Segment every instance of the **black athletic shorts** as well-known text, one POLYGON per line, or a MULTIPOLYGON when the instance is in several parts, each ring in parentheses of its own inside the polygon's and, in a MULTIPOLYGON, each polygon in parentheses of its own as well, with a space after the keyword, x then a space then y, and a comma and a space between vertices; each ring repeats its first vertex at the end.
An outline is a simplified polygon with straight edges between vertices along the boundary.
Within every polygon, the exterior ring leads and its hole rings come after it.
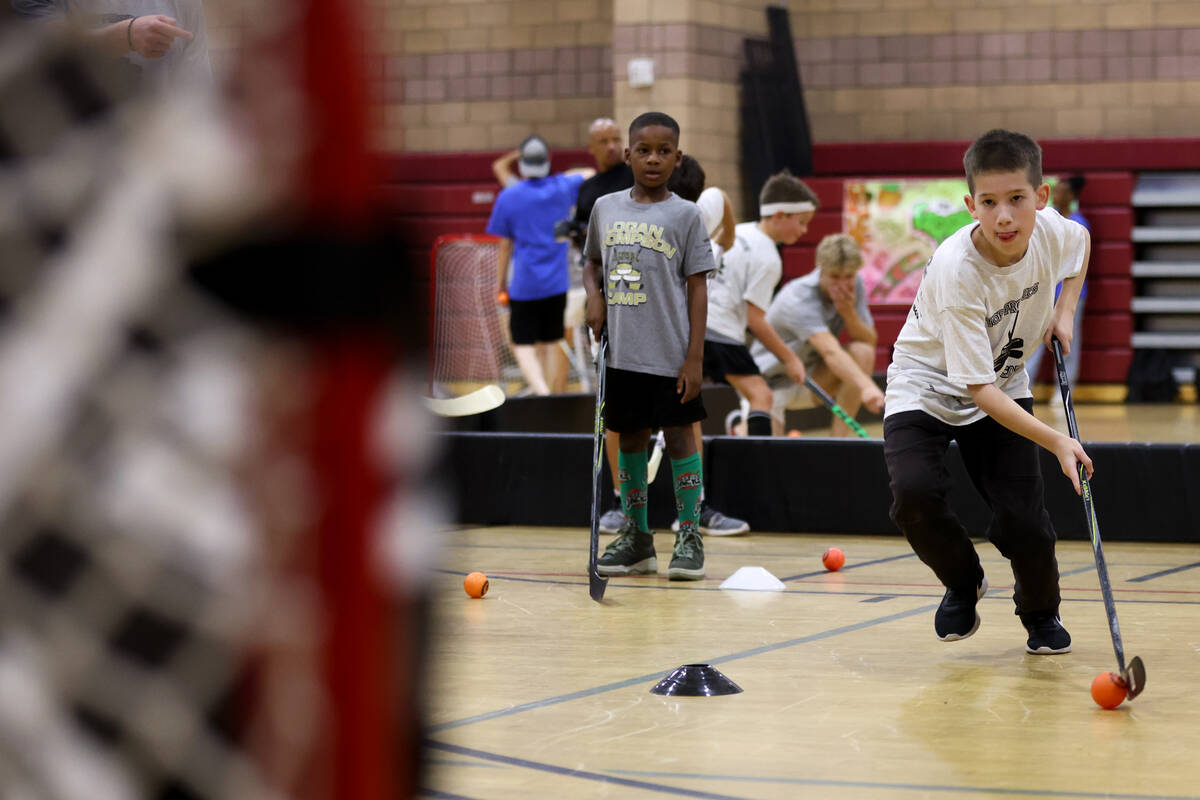
POLYGON ((564 317, 566 305, 566 293, 533 300, 509 300, 510 327, 513 343, 520 345, 529 345, 541 342, 554 342, 564 338, 564 317))
POLYGON ((607 429, 618 432, 631 433, 648 429, 685 426, 707 418, 700 394, 687 403, 681 403, 676 390, 676 378, 618 369, 607 367, 606 372, 605 422, 607 429))
POLYGON ((706 339, 704 343, 703 372, 705 377, 714 382, 729 384, 726 375, 759 375, 760 371, 746 346, 712 341, 706 339))

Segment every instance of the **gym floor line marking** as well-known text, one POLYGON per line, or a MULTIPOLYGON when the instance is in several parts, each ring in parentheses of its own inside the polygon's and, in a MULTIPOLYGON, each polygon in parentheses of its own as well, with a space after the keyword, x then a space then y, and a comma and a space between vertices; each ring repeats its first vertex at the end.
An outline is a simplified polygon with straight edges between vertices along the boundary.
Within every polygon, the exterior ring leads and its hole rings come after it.
POLYGON ((612 773, 652 777, 698 780, 719 780, 752 783, 776 783, 837 788, 867 788, 881 790, 892 790, 1005 795, 1022 795, 1038 797, 1081 798, 1104 798, 1112 800, 1200 800, 1192 795, 1131 794, 1125 793, 1074 791, 930 784, 913 784, 782 777, 765 777, 749 775, 737 775, 613 769, 612 773))
MULTIPOLYGON (((890 562, 899 560, 915 558, 916 554, 911 552, 898 555, 850 564, 842 567, 840 571, 846 571, 890 562)), ((802 579, 826 575, 830 574, 826 569, 798 574, 779 579, 786 583, 792 581, 802 579)))
MULTIPOLYGON (((610 587, 624 589, 713 592, 725 591, 718 586, 676 585, 650 584, 650 580, 658 580, 657 576, 645 576, 645 583, 611 583, 610 587)), ((811 588, 786 588, 778 594, 813 595, 829 595, 853 597, 879 595, 880 591, 846 591, 839 589, 820 590, 813 584, 808 584, 811 588)), ((502 573, 495 573, 488 576, 493 582, 503 580, 547 585, 588 586, 587 580, 554 580, 513 576, 502 573)), ((1145 599, 1122 597, 1121 604, 1170 605, 1200 605, 1200 600, 1145 599)), ((1011 586, 992 586, 983 600, 1003 600, 1011 598, 1011 586)), ((1100 595, 1099 587, 1062 587, 1061 592, 1087 592, 1100 595)), ((931 598, 937 594, 909 592, 892 592, 893 597, 931 598)), ((1101 602, 1102 598, 1098 597, 1062 598, 1063 602, 1082 603, 1101 602)), ((942 591, 941 585, 925 584, 872 584, 863 582, 855 585, 872 586, 887 586, 906 585, 925 586, 942 591)), ((1200 592, 1177 590, 1154 590, 1147 593, 1160 594, 1183 594, 1196 595, 1200 592)), ((461 570, 437 569, 440 573, 462 577, 469 573, 461 570)), ((1092 566, 1061 574, 1068 575, 1092 569, 1092 566)), ((1114 589, 1114 593, 1134 591, 1114 589)), ((641 580, 637 578, 626 577, 622 580, 641 580)))
POLYGON ((1143 582, 1158 578, 1163 576, 1180 572, 1195 568, 1200 566, 1200 562, 1193 563, 1172 568, 1129 579, 1128 582, 1143 582))
POLYGON ((476 800, 466 796, 454 794, 428 788, 422 788, 418 790, 417 797, 423 797, 434 798, 437 800, 476 800))
MULTIPOLYGON (((535 551, 558 551, 581 552, 581 547, 529 545, 483 545, 465 542, 451 542, 443 545, 447 549, 470 550, 509 550, 526 552, 535 551)), ((705 551, 707 556, 726 557, 785 558, 819 558, 821 554, 815 551, 808 553, 790 553, 762 552, 751 550, 736 551, 719 549, 715 550, 706 544, 705 551)), ((655 535, 668 535, 665 531, 655 535)))
MULTIPOLYGON (((428 731, 432 733, 482 722, 531 710, 543 708, 640 684, 660 680, 671 672, 672 668, 591 688, 526 703, 454 721, 429 726, 428 731)), ((938 604, 928 604, 892 614, 750 649, 698 662, 715 665, 725 663, 858 631, 932 611, 938 604)))
POLYGON ((705 792, 609 775, 523 759, 442 742, 426 738, 423 743, 427 747, 493 761, 512 766, 516 766, 564 776, 662 793, 715 800, 747 800, 731 795, 705 792))

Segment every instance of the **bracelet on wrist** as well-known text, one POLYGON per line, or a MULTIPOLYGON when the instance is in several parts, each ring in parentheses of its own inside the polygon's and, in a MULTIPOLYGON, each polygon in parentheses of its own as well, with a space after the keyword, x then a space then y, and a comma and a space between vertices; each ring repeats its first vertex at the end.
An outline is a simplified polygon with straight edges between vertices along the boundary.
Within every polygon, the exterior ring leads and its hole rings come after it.
POLYGON ((127 27, 127 41, 129 50, 132 51, 134 50, 134 46, 132 40, 132 26, 134 22, 138 17, 134 16, 130 18, 129 23, 127 27))

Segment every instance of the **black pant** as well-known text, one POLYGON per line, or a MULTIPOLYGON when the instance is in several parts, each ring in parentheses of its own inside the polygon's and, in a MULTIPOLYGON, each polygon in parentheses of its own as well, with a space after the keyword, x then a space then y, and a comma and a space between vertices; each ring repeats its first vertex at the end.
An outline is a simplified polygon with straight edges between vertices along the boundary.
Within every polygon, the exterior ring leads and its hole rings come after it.
MULTIPOLYGON (((930 567, 946 587, 973 593, 983 574, 979 558, 965 528, 948 504, 949 473, 945 459, 950 440, 956 441, 969 477, 993 513, 985 535, 1010 562, 1015 580, 1014 598, 1017 612, 1057 611, 1060 601, 1054 529, 1044 505, 1043 483, 1037 445, 987 417, 966 426, 951 426, 919 410, 887 416, 884 426, 885 453, 894 501, 889 514, 920 559, 930 567)), ((1017 401, 1027 412, 1032 410, 1032 400, 1017 401)))

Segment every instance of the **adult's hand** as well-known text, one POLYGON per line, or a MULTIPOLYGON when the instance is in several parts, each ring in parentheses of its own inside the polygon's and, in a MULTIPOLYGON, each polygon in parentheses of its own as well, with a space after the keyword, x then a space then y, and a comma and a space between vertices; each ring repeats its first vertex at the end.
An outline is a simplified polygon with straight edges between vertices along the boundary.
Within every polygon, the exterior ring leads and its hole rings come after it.
POLYGON ((182 38, 189 41, 193 39, 193 34, 179 26, 177 20, 168 16, 158 14, 135 17, 129 25, 128 38, 132 51, 146 58, 154 59, 163 57, 168 51, 175 39, 182 38))

